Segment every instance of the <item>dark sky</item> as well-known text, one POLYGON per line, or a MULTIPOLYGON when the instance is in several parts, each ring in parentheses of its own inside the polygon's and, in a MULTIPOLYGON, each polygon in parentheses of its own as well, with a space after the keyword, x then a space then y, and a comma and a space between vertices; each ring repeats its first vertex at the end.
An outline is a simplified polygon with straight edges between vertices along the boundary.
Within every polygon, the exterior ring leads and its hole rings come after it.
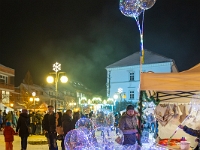
MULTIPOLYGON (((125 17, 119 10, 119 0, 0 0, 0 63, 8 67, 15 69, 15 86, 18 86, 24 78, 27 71, 29 70, 33 78, 34 84, 41 84, 45 82, 46 75, 52 71, 52 64, 57 61, 62 64, 62 71, 65 71, 70 79, 79 81, 95 91, 99 91, 105 88, 106 80, 106 72, 105 67, 131 54, 140 50, 139 39, 139 32, 134 18, 125 17)), ((157 0, 156 4, 150 9, 145 12, 144 27, 144 48, 167 57, 174 59, 179 71, 186 70, 200 62, 199 33, 200 35, 200 0, 157 0)))

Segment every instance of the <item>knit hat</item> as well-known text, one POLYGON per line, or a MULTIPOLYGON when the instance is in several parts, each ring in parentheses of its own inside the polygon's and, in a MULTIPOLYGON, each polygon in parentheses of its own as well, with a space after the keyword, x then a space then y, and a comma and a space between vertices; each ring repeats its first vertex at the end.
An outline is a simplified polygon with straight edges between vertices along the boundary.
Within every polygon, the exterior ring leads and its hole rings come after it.
POLYGON ((22 109, 22 113, 27 113, 27 109, 22 109))
POLYGON ((134 106, 132 105, 128 105, 126 109, 126 111, 130 110, 134 110, 134 106))
POLYGON ((11 126, 11 123, 10 122, 6 122, 6 126, 11 126))

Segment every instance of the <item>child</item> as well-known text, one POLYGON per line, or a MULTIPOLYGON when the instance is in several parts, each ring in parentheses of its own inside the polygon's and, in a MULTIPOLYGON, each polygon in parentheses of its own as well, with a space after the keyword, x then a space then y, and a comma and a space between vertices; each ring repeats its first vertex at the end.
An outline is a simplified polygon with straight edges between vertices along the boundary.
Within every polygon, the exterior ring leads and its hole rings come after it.
POLYGON ((13 144, 12 143, 14 140, 15 131, 14 130, 11 126, 11 123, 10 122, 6 122, 6 125, 3 132, 4 137, 5 141, 5 150, 13 150, 13 144))

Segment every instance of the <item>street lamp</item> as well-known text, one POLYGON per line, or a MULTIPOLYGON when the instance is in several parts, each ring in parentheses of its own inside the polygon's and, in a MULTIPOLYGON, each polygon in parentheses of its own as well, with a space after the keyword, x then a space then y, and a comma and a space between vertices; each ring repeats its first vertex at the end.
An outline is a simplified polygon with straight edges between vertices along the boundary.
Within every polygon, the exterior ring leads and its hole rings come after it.
POLYGON ((55 72, 50 72, 50 74, 49 72, 50 76, 47 77, 47 82, 49 83, 53 83, 54 81, 55 85, 56 98, 55 101, 55 111, 56 113, 57 97, 58 85, 58 81, 60 78, 61 83, 66 83, 68 80, 67 76, 65 75, 67 73, 63 72, 59 72, 61 69, 61 63, 60 65, 57 61, 54 65, 53 63, 53 71, 55 72), (64 74, 64 75, 60 77, 61 74, 64 74), (54 75, 54 77, 52 76, 51 75, 54 75))
POLYGON ((30 101, 33 101, 34 105, 33 103, 34 107, 34 113, 35 111, 35 101, 39 101, 40 99, 39 98, 35 98, 36 94, 36 92, 32 92, 32 96, 34 96, 30 98, 30 101))
POLYGON ((118 108, 119 111, 121 111, 121 107, 122 97, 124 99, 123 106, 124 107, 126 106, 124 106, 126 102, 125 103, 126 96, 125 91, 124 93, 122 88, 118 88, 118 90, 113 96, 113 97, 115 100, 116 102, 118 98, 119 100, 118 105, 119 105, 118 108), (122 96, 122 94, 123 94, 123 95, 122 96), (120 98, 121 99, 119 99, 119 98, 120 98))

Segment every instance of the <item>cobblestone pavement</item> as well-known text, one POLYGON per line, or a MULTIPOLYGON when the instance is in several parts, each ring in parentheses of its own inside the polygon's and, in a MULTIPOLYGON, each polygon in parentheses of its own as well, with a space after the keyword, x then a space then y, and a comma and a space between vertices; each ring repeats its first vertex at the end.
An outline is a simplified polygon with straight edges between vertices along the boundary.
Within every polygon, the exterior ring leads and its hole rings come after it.
MULTIPOLYGON (((28 139, 28 143, 27 150, 48 150, 48 145, 46 144, 42 144, 42 145, 38 143, 46 143, 46 139, 44 135, 31 135, 33 136, 29 136, 28 139), (29 144, 32 143, 33 143, 37 145, 29 144)), ((14 135, 13 150, 20 150, 21 148, 21 141, 20 137, 16 135, 15 137, 14 135)), ((5 150, 5 146, 4 137, 2 134, 2 132, 0 132, 0 150, 5 150)), ((60 144, 61 145, 60 141, 58 141, 59 150, 61 150, 60 144)))

